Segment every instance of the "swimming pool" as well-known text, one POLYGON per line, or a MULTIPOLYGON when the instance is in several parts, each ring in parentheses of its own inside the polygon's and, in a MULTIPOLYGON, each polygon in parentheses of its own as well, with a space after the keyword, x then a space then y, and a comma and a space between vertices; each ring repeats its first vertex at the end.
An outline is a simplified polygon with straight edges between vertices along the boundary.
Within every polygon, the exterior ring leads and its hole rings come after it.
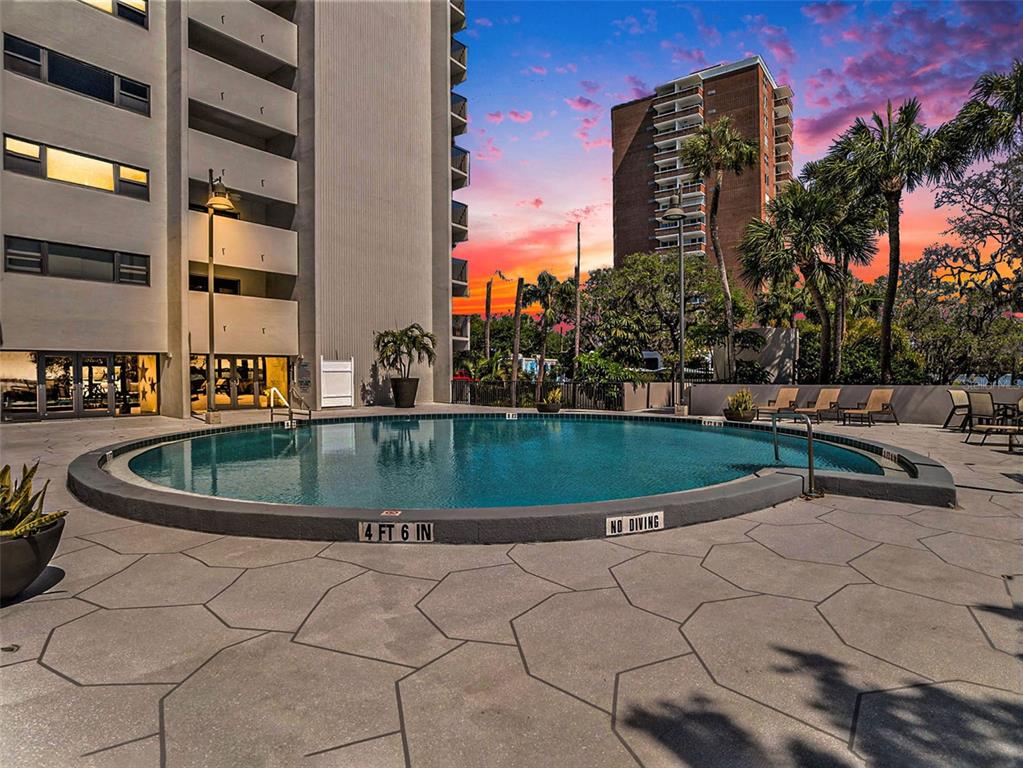
MULTIPOLYGON (((515 420, 464 415, 427 418, 379 419, 303 425, 296 429, 268 428, 221 432, 166 443, 137 454, 128 462, 132 472, 152 483, 181 491, 223 498, 280 504, 386 510, 444 509, 547 506, 627 499, 691 490, 742 478, 767 467, 807 467, 805 438, 780 435, 780 461, 776 462, 769 432, 664 420, 599 418, 522 418, 515 420)), ((815 446, 815 466, 818 470, 883 475, 881 466, 865 454, 820 441, 815 446)))

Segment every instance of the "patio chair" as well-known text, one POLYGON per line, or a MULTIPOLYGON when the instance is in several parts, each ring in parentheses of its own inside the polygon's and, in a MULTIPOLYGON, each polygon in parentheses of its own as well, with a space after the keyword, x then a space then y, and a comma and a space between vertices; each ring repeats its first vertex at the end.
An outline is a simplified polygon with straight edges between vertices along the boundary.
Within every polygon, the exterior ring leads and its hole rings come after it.
POLYGON ((961 431, 965 429, 967 423, 969 412, 969 404, 968 393, 964 390, 956 389, 947 390, 952 402, 952 407, 943 424, 942 429, 948 428, 952 419, 958 416, 962 418, 957 428, 961 431))
POLYGON ((969 407, 966 419, 967 437, 966 443, 974 432, 988 432, 992 430, 979 428, 1006 424, 1015 421, 1019 418, 1019 406, 1011 404, 996 404, 991 393, 986 391, 967 392, 969 407))
POLYGON ((795 406, 798 396, 798 387, 782 387, 774 400, 769 400, 766 405, 755 404, 756 419, 760 417, 761 413, 771 414, 772 413, 791 412, 795 406))
POLYGON ((963 442, 970 445, 969 440, 972 434, 977 433, 982 435, 981 442, 975 445, 984 445, 988 436, 993 434, 998 435, 1006 435, 1008 442, 1008 449, 1010 453, 1016 453, 1015 437, 1023 435, 1023 425, 1017 424, 992 423, 974 425, 966 436, 963 442))
POLYGON ((822 388, 818 394, 816 400, 808 402, 806 407, 792 409, 793 413, 806 414, 815 417, 818 423, 822 423, 822 414, 833 413, 836 421, 839 419, 839 400, 841 388, 822 388))
POLYGON ((898 426, 900 424, 891 402, 894 392, 892 388, 881 388, 872 390, 867 402, 861 402, 854 408, 840 408, 842 423, 848 425, 851 418, 873 427, 875 415, 890 415, 898 426))

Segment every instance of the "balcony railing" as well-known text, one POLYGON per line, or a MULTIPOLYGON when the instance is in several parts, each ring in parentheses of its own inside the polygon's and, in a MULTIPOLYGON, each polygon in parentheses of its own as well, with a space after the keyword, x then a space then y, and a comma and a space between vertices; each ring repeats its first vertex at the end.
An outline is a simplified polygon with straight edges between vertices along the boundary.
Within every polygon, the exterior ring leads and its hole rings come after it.
POLYGON ((654 136, 656 140, 661 140, 669 138, 683 138, 695 134, 699 129, 695 126, 687 126, 679 129, 673 128, 655 132, 654 136))
POLYGON ((452 201, 452 239, 455 244, 466 240, 468 235, 468 206, 457 201, 452 201))
POLYGON ((656 106, 660 104, 669 103, 673 101, 702 95, 702 88, 698 85, 696 85, 677 90, 656 93, 654 99, 654 105, 656 106))
POLYGON ((654 120, 654 124, 662 123, 671 119, 680 119, 696 115, 702 117, 703 113, 702 105, 698 104, 690 106, 684 107, 668 112, 660 113, 655 115, 654 120))
POLYGON ((453 92, 450 97, 451 101, 452 131, 455 136, 464 132, 467 126, 468 119, 467 104, 467 99, 463 96, 453 92))
POLYGON ((451 11, 450 14, 451 32, 456 32, 465 28, 466 24, 465 4, 464 0, 450 0, 451 11))
POLYGON ((470 315, 452 315, 452 334, 453 338, 466 339, 470 338, 470 315))
POLYGON ((470 171, 470 165, 469 152, 457 146, 453 145, 451 149, 451 177, 453 189, 459 189, 464 187, 469 183, 470 171))
POLYGON ((467 46, 456 39, 452 39, 450 49, 450 57, 453 64, 458 65, 464 71, 467 67, 467 46))
POLYGON ((468 283, 468 260, 452 257, 452 280, 461 283, 468 283))

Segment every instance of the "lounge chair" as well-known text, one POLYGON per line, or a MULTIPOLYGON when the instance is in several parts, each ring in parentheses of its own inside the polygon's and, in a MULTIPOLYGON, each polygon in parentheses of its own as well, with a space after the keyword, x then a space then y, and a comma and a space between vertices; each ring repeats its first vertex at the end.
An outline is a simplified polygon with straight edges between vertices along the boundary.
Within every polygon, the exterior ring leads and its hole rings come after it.
POLYGON ((957 428, 961 431, 965 429, 967 423, 969 412, 969 403, 968 394, 965 390, 959 389, 948 389, 948 393, 952 402, 952 407, 943 424, 942 429, 948 428, 952 419, 956 417, 962 417, 960 423, 957 428))
POLYGON ((1020 410, 1019 405, 1005 404, 995 404, 991 393, 982 391, 969 391, 968 396, 968 413, 965 420, 967 431, 967 436, 964 442, 968 442, 973 433, 987 433, 998 432, 993 427, 1006 426, 1012 426, 1011 422, 1018 422, 1020 418, 1020 410))
POLYGON ((977 433, 983 435, 979 444, 983 446, 988 436, 993 434, 1000 435, 1006 435, 1008 440, 1008 449, 1010 453, 1015 453, 1016 444, 1014 438, 1023 435, 1023 425, 1017 424, 1004 424, 989 423, 975 425, 966 436, 963 442, 969 444, 969 439, 972 434, 977 433))
POLYGON ((849 424, 850 418, 854 418, 861 423, 865 423, 869 426, 874 426, 874 415, 890 415, 898 426, 899 421, 891 402, 894 392, 892 388, 880 388, 872 391, 867 401, 859 403, 856 408, 841 408, 840 411, 843 424, 849 424))
POLYGON ((840 388, 822 388, 818 394, 816 400, 809 402, 806 407, 798 408, 793 408, 792 412, 800 414, 806 414, 815 417, 818 423, 822 423, 822 414, 833 413, 836 421, 839 419, 839 406, 840 388))
POLYGON ((798 396, 798 387, 782 387, 774 400, 769 400, 766 405, 757 404, 755 407, 755 417, 759 418, 762 413, 768 414, 786 412, 791 412, 795 406, 798 396))

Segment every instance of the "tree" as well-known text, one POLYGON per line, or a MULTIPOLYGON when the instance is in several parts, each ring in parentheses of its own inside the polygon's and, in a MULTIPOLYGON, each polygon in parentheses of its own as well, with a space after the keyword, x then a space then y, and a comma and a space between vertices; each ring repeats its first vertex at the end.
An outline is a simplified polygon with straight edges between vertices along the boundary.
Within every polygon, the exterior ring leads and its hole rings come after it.
POLYGON ((941 128, 960 166, 968 165, 972 160, 979 158, 990 159, 998 153, 1013 154, 1023 150, 1023 61, 1016 58, 1007 74, 988 72, 979 77, 971 90, 971 97, 963 106, 953 120, 941 128))
POLYGON ((539 403, 542 394, 549 333, 557 323, 567 320, 568 309, 573 298, 574 280, 559 281, 552 273, 545 270, 538 274, 536 283, 525 285, 522 295, 522 304, 526 306, 539 305, 538 320, 539 324, 540 344, 539 361, 535 397, 539 403))
MULTIPOLYGON (((768 203, 766 220, 754 219, 749 222, 739 249, 744 276, 750 285, 757 286, 767 281, 782 282, 797 270, 800 281, 811 297, 821 326, 820 355, 820 375, 822 383, 828 383, 839 375, 840 365, 833 365, 832 356, 841 343, 841 335, 834 332, 827 297, 830 292, 839 292, 849 263, 865 264, 869 262, 875 250, 872 220, 862 214, 865 210, 842 199, 829 189, 793 181, 783 187, 777 196, 768 203)), ((842 303, 835 301, 836 311, 842 303)))
POLYGON ((858 117, 853 125, 835 141, 828 155, 830 172, 843 175, 846 183, 883 196, 885 200, 889 246, 889 259, 885 297, 882 308, 880 338, 880 380, 884 385, 892 381, 892 325, 901 259, 900 236, 901 199, 904 192, 911 192, 926 181, 937 181, 943 174, 952 170, 943 138, 919 122, 920 104, 915 98, 902 103, 895 114, 889 100, 885 116, 874 112, 869 121, 858 117))
POLYGON ((724 309, 727 332, 725 341, 728 379, 734 378, 736 369, 734 333, 736 325, 728 276, 723 253, 720 245, 718 225, 718 212, 725 171, 739 175, 746 169, 757 166, 759 159, 759 147, 757 142, 746 138, 733 127, 730 117, 726 116, 712 122, 701 125, 697 133, 682 142, 679 152, 679 162, 681 166, 690 169, 694 177, 711 181, 712 187, 709 216, 710 237, 724 297, 724 309))
POLYGON ((399 374, 398 378, 408 379, 411 375, 411 367, 414 361, 431 365, 435 362, 436 356, 435 348, 437 336, 427 331, 418 323, 414 323, 402 329, 376 332, 374 338, 374 347, 380 365, 387 369, 394 370, 399 374))
POLYGON ((517 386, 519 371, 521 316, 524 282, 524 278, 519 277, 517 281, 514 305, 514 330, 511 369, 511 407, 517 407, 517 386))

